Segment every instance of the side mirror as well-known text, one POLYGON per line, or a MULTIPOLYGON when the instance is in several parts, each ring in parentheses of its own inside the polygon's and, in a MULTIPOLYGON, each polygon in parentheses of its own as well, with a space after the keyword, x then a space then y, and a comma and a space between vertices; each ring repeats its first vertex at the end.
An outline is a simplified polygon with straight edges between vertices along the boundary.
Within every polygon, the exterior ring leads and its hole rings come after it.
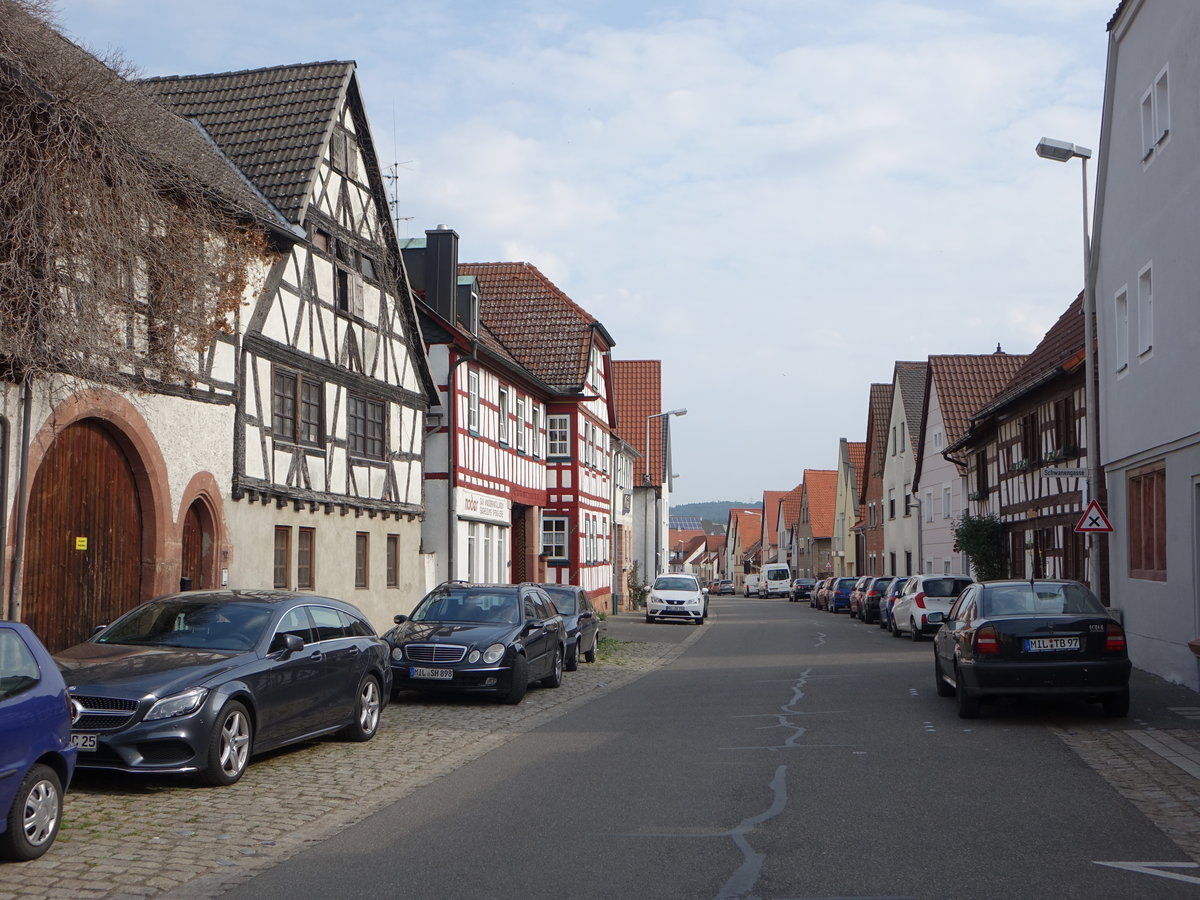
POLYGON ((530 619, 525 622, 524 633, 528 634, 532 633, 545 627, 545 621, 538 619, 530 619))
POLYGON ((706 587, 704 587, 703 589, 702 587, 702 592, 704 595, 708 595, 710 593, 710 589, 706 587))
POLYGON ((93 636, 98 634, 104 630, 108 626, 105 624, 95 626, 92 632, 93 636))
POLYGON ((276 634, 272 641, 268 651, 270 653, 284 652, 288 654, 298 652, 304 648, 304 641, 297 635, 290 633, 284 633, 282 634, 276 634))
POLYGON ((398 614, 393 619, 394 623, 398 625, 402 624, 408 620, 409 616, 402 614, 398 614))

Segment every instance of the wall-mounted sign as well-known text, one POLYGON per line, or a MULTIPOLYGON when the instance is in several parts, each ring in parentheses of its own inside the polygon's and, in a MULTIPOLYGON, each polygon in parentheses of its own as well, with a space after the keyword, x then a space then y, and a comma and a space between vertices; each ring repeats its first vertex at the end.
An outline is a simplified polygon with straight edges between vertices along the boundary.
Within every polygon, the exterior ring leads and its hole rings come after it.
POLYGON ((88 548, 88 537, 75 537, 75 550, 80 551, 86 551, 88 548))
POLYGON ((510 501, 506 498, 482 493, 459 487, 456 492, 457 496, 457 513, 460 518, 466 518, 509 525, 510 521, 510 501))

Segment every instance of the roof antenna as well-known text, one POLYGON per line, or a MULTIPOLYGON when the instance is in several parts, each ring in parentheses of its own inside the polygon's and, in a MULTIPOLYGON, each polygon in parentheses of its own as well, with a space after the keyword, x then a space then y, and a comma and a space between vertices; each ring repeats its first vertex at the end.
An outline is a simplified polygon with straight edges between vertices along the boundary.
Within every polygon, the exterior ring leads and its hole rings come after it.
MULTIPOLYGON (((398 241, 400 233, 399 223, 412 221, 413 216, 399 217, 398 182, 398 174, 401 167, 406 167, 414 161, 409 160, 402 162, 395 161, 385 169, 384 179, 388 184, 388 204, 395 233, 398 241)), ((393 99, 392 108, 393 130, 393 153, 397 147, 395 104, 393 99)), ((404 235, 407 239, 407 225, 404 235)))

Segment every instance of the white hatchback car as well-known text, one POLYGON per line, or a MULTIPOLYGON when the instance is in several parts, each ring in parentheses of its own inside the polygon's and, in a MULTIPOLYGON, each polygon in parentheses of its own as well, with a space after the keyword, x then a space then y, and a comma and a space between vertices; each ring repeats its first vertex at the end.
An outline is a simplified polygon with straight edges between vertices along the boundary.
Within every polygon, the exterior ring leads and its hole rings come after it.
POLYGON ((909 578, 892 609, 893 636, 899 636, 906 631, 913 641, 918 641, 926 634, 933 634, 941 627, 944 616, 963 589, 973 583, 973 579, 963 575, 919 575, 909 578))
POLYGON ((656 578, 646 598, 646 622, 650 623, 662 619, 685 619, 702 625, 707 616, 707 589, 702 589, 696 577, 688 574, 664 574, 656 578))

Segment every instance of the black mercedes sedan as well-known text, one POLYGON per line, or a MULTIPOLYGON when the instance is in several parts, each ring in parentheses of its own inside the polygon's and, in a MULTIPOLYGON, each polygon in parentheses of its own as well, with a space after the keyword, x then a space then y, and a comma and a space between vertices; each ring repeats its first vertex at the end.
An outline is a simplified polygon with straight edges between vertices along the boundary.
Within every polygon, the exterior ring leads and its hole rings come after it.
POLYGON ((551 689, 561 685, 566 655, 566 631, 563 619, 544 590, 535 584, 473 584, 447 581, 430 591, 409 616, 396 615, 396 626, 382 636, 390 646, 395 690, 490 694, 511 705, 523 700, 529 684, 536 681, 551 689))
POLYGON ((392 685, 386 645, 355 606, 333 598, 276 591, 223 590, 186 592, 161 597, 138 606, 84 642, 54 655, 68 685, 72 708, 72 741, 79 751, 78 767, 140 773, 184 773, 215 786, 238 781, 252 755, 333 732, 354 742, 373 738, 392 685))
POLYGON ((934 638, 934 673, 938 695, 957 698, 960 718, 978 717, 982 701, 1005 695, 1072 695, 1101 703, 1105 714, 1115 717, 1127 716, 1130 702, 1129 683, 1131 669, 1123 628, 1085 586, 1073 581, 1013 580, 975 583, 962 590, 934 638))

